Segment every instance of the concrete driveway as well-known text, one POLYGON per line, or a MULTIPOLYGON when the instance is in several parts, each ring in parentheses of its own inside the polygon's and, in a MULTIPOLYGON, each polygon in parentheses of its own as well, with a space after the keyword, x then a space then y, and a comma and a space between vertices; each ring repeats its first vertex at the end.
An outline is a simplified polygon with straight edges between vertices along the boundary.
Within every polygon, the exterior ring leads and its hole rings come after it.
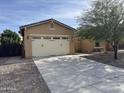
POLYGON ((67 56, 55 57, 47 58, 43 58, 41 59, 35 58, 34 61, 43 77, 52 93, 124 93, 124 70, 116 67, 109 66, 104 64, 98 63, 94 61, 79 57, 78 55, 72 55, 67 56))

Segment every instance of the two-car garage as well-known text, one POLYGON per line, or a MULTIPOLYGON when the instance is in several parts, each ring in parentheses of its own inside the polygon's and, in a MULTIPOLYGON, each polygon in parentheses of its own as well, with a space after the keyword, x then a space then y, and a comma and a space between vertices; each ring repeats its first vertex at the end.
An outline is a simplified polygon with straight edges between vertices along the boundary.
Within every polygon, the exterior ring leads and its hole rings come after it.
POLYGON ((22 26, 20 28, 21 31, 20 32, 23 37, 23 53, 26 58, 37 57, 52 56, 70 54, 74 54, 75 51, 73 39, 74 35, 75 29, 69 26, 54 19, 50 19, 46 20, 30 24, 22 26))
POLYGON ((33 57, 42 56, 49 56, 58 55, 69 54, 70 48, 69 49, 70 45, 69 41, 70 43, 69 36, 58 36, 60 35, 56 36, 52 36, 48 35, 50 36, 44 35, 46 36, 32 36, 32 53, 33 57))

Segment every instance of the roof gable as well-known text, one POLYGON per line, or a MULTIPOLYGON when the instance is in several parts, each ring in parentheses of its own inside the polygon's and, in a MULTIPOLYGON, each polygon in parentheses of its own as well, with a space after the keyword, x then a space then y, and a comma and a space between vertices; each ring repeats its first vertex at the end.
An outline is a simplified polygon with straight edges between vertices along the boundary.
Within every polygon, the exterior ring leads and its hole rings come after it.
POLYGON ((46 20, 34 23, 33 23, 26 25, 21 26, 20 29, 22 29, 26 27, 30 27, 43 24, 45 23, 52 22, 52 21, 56 23, 65 27, 74 31, 76 31, 76 29, 65 24, 56 20, 51 18, 51 19, 46 20))

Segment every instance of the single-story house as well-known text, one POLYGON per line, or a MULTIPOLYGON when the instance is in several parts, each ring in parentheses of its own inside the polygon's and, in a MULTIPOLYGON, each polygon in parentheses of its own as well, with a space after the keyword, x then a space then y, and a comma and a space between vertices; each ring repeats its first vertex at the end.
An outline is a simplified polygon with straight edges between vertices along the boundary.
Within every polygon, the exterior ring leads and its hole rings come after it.
POLYGON ((73 54, 75 53, 74 42, 74 34, 76 30, 76 29, 73 28, 69 26, 54 19, 49 19, 47 20, 46 20, 30 24, 26 25, 20 27, 20 34, 22 35, 23 39, 23 53, 26 58, 36 57, 41 56, 45 56, 58 55, 73 54))
POLYGON ((98 52, 103 51, 104 52, 108 50, 112 50, 112 48, 110 44, 104 41, 97 41, 86 39, 81 39, 80 37, 76 37, 74 38, 75 44, 74 43, 75 47, 75 51, 78 52, 89 53, 94 52, 98 52))

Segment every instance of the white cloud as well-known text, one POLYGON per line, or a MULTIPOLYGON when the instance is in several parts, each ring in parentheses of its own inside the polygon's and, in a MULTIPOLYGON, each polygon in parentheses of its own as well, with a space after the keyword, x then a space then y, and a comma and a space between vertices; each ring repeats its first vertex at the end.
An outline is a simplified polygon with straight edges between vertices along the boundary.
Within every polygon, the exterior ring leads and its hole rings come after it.
POLYGON ((62 12, 54 15, 51 15, 56 18, 61 18, 68 19, 72 19, 80 15, 81 14, 81 10, 77 11, 72 12, 74 11, 73 10, 71 11, 62 12))
POLYGON ((53 18, 63 20, 68 24, 72 25, 70 26, 75 26, 76 22, 76 17, 81 15, 81 13, 87 9, 88 9, 90 0, 58 0, 26 0, 15 0, 14 6, 11 4, 7 6, 6 4, 4 5, 0 4, 2 7, 0 5, 0 11, 2 14, 0 16, 1 21, 0 24, 0 28, 3 25, 4 28, 9 26, 9 27, 13 28, 18 29, 18 26, 30 23, 35 22, 49 18, 53 18))

